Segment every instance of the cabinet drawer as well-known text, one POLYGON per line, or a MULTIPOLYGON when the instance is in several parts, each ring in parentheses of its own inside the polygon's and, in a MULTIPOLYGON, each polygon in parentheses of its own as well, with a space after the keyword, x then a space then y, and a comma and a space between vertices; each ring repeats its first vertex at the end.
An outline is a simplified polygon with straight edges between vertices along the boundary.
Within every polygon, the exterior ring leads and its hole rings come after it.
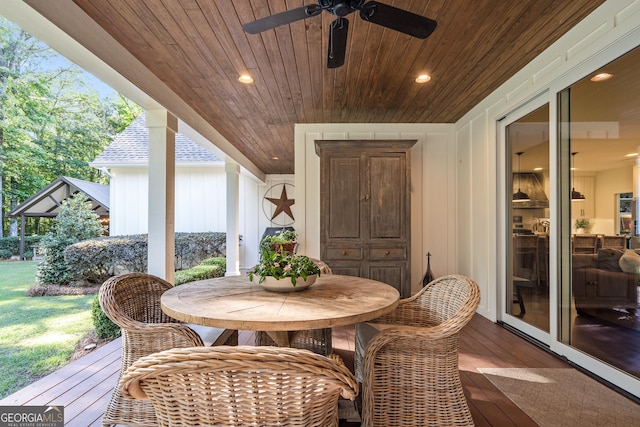
POLYGON ((326 253, 325 260, 342 260, 340 259, 358 260, 363 259, 363 252, 362 248, 346 248, 330 247, 326 249, 326 253))
POLYGON ((406 248, 370 248, 370 259, 380 260, 385 259, 402 260, 406 259, 406 248))

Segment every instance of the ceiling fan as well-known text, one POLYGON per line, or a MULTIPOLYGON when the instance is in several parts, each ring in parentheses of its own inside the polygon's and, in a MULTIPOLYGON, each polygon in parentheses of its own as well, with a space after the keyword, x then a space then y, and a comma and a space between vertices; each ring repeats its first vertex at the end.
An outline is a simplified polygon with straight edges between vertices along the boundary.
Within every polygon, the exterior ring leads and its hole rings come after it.
POLYGON ((327 68, 336 68, 343 65, 345 57, 349 22, 345 17, 352 12, 359 11, 361 19, 425 40, 436 28, 436 21, 408 11, 374 1, 358 0, 318 0, 318 4, 304 6, 269 16, 243 25, 244 32, 255 34, 300 20, 319 15, 324 10, 338 17, 330 24, 327 63, 327 68))

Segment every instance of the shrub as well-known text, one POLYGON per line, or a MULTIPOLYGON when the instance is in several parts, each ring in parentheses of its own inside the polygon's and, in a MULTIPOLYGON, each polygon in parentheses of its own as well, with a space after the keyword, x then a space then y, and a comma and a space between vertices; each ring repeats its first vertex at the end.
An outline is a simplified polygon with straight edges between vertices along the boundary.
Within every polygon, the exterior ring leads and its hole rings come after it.
MULTIPOLYGON (((12 256, 16 256, 19 255, 19 251, 20 243, 19 237, 15 236, 0 238, 0 258, 8 259, 12 256), (6 256, 8 252, 9 256, 6 256)), ((34 247, 39 248, 41 239, 44 237, 36 234, 31 236, 25 236, 25 256, 28 256, 29 252, 33 253, 32 252, 34 247)))
MULTIPOLYGON (((140 235, 105 237, 87 240, 70 245, 64 251, 65 264, 74 268, 69 269, 72 283, 81 286, 101 283, 111 276, 128 272, 147 272, 147 235, 140 235)), ((206 258, 224 256, 226 237, 226 233, 210 232, 204 233, 175 233, 175 263, 177 271, 197 265, 206 258)), ((224 272, 226 264, 221 268, 224 272)))
POLYGON ((102 339, 106 338, 115 339, 121 335, 121 329, 106 316, 99 303, 99 298, 97 294, 92 303, 92 320, 97 337, 102 339))
POLYGON ((51 231, 45 235, 41 242, 41 246, 44 250, 43 259, 39 265, 36 274, 36 282, 40 284, 67 285, 71 280, 71 275, 64 258, 64 251, 67 246, 76 242, 102 235, 105 229, 101 224, 98 216, 92 209, 90 203, 85 195, 79 193, 62 202, 59 213, 56 217, 51 231))
POLYGON ((211 265, 218 266, 222 271, 226 271, 226 258, 222 257, 213 257, 205 259, 200 263, 203 265, 211 265))
POLYGON ((178 271, 175 273, 174 282, 176 286, 185 283, 193 281, 209 279, 223 276, 225 272, 225 268, 222 268, 218 265, 202 265, 202 264, 186 270, 178 271))

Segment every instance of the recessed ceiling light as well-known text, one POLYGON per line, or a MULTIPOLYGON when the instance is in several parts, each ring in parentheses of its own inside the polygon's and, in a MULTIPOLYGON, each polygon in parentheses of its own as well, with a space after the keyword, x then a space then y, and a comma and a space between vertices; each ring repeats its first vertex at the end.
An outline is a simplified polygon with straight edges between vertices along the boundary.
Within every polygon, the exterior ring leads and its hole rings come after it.
POLYGON ((277 156, 273 156, 272 158, 271 156, 271 160, 275 160, 273 161, 277 160, 279 160, 281 159, 277 156))
POLYGON ((613 75, 609 73, 603 72, 601 73, 599 73, 593 76, 590 80, 594 82, 598 82, 607 80, 613 77, 613 75))
POLYGON ((423 75, 419 75, 415 80, 415 82, 420 83, 425 83, 431 80, 431 76, 427 74, 421 74, 423 75))
POLYGON ((532 170, 536 171, 541 171, 544 169, 541 167, 537 167, 532 170))
POLYGON ((630 154, 626 154, 625 157, 634 157, 638 156, 639 153, 628 153, 630 154))
POLYGON ((240 75, 238 79, 241 83, 248 84, 253 83, 254 80, 253 79, 250 75, 244 74, 245 75, 240 75))

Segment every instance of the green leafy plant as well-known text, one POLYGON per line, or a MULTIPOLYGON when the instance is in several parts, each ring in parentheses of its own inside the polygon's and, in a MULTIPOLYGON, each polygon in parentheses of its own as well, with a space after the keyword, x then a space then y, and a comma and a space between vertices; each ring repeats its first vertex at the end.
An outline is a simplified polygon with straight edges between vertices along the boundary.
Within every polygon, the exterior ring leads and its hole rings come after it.
POLYGON ((44 251, 43 260, 39 265, 36 277, 37 284, 68 285, 72 279, 72 272, 65 262, 64 255, 64 250, 70 245, 84 240, 101 236, 104 232, 105 227, 100 222, 99 217, 93 210, 88 198, 81 192, 62 202, 59 213, 55 219, 53 228, 45 235, 40 244, 44 251))
POLYGON ((96 294, 92 302, 91 311, 91 316, 97 338, 105 339, 103 338, 115 339, 121 335, 121 328, 109 319, 103 311, 99 303, 99 295, 96 294))
POLYGON ((283 229, 274 235, 270 235, 266 236, 261 240, 260 247, 260 251, 263 252, 266 250, 282 250, 282 248, 289 244, 295 243, 297 239, 297 233, 293 230, 287 229, 283 229))
POLYGON ((285 278, 290 278, 292 285, 295 286, 298 278, 306 280, 308 276, 316 274, 320 276, 320 268, 307 256, 272 250, 267 249, 262 251, 260 262, 248 273, 250 281, 253 281, 254 275, 260 276, 259 283, 264 282, 266 276, 272 276, 279 280, 285 278))
POLYGON ((588 219, 580 218, 578 220, 577 218, 574 225, 575 229, 586 229, 589 227, 590 223, 588 219))

